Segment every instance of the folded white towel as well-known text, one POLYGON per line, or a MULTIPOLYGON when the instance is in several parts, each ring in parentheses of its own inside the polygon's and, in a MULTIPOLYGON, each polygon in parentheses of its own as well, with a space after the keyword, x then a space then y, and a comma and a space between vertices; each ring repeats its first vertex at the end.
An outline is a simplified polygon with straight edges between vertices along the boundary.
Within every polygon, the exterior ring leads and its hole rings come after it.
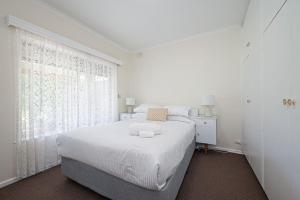
POLYGON ((146 138, 153 138, 155 135, 156 134, 152 131, 139 131, 139 137, 146 138))
POLYGON ((134 136, 138 136, 140 131, 150 131, 157 135, 161 134, 161 125, 159 123, 143 122, 134 122, 129 125, 129 134, 134 136))

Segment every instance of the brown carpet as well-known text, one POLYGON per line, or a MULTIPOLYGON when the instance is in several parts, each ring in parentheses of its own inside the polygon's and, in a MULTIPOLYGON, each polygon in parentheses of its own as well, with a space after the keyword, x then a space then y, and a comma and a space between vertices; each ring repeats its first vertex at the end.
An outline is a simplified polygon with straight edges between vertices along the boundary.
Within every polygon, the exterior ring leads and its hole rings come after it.
MULTIPOLYGON (((221 153, 210 151, 206 156, 203 153, 195 152, 180 190, 177 197, 178 200, 253 200, 267 200, 266 196, 259 184, 244 156, 230 153, 221 153)), ((63 176, 60 172, 60 167, 55 167, 47 171, 23 180, 1 189, 0 190, 0 199, 3 200, 79 200, 91 200, 95 199, 102 200, 107 199, 90 190, 63 176)))

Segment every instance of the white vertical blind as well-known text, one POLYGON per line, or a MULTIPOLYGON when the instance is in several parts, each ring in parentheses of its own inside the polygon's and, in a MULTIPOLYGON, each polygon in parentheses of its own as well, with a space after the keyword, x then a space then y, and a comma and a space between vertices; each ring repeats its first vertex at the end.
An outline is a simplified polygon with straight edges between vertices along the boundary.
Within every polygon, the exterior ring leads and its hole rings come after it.
POLYGON ((18 130, 17 134, 18 164, 18 176, 22 178, 26 177, 46 169, 59 163, 60 161, 57 153, 56 138, 57 134, 67 132, 77 128, 110 123, 117 119, 117 65, 86 53, 76 50, 23 30, 17 29, 17 42, 18 86, 18 130))

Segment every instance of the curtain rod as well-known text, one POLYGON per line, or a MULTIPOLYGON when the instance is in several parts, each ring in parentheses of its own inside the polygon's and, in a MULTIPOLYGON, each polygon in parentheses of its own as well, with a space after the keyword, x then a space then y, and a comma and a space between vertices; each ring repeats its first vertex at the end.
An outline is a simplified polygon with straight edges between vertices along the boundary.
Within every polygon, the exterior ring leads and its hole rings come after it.
POLYGON ((9 26, 13 26, 36 34, 44 37, 49 38, 57 42, 67 46, 87 53, 105 60, 118 65, 118 66, 122 66, 122 61, 91 48, 81 44, 68 38, 55 33, 43 28, 11 15, 7 15, 7 25, 9 26))

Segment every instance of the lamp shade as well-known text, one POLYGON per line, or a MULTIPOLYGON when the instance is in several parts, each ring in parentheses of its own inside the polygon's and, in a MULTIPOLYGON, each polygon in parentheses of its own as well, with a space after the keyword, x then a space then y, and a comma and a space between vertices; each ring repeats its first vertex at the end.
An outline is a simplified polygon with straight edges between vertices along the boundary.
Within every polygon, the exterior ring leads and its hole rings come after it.
POLYGON ((204 106, 211 106, 215 105, 215 96, 213 95, 205 95, 207 96, 203 96, 201 100, 201 105, 204 106))
POLYGON ((127 97, 126 100, 126 105, 131 106, 135 105, 135 98, 131 97, 127 97))

